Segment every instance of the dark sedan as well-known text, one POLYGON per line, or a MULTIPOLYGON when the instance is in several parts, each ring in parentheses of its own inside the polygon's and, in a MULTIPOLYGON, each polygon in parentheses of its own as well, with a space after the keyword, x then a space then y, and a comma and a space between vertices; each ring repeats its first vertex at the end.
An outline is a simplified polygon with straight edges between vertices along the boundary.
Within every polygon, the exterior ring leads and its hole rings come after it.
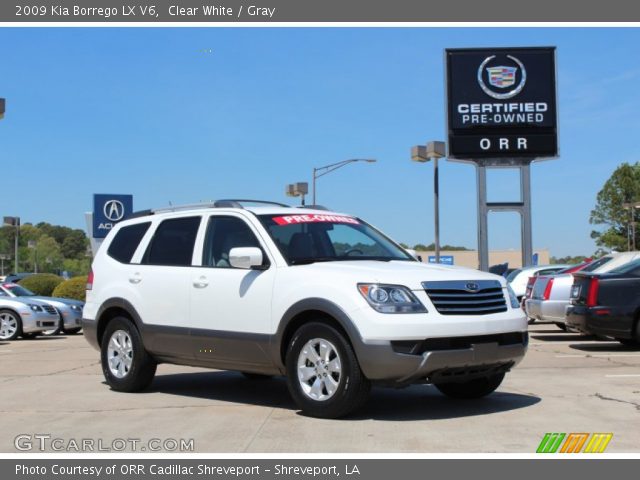
POLYGON ((640 316, 640 260, 635 260, 607 273, 595 274, 578 272, 574 273, 574 281, 571 291, 571 303, 567 308, 566 325, 583 333, 612 337, 626 345, 640 345, 640 326, 638 321, 640 316))

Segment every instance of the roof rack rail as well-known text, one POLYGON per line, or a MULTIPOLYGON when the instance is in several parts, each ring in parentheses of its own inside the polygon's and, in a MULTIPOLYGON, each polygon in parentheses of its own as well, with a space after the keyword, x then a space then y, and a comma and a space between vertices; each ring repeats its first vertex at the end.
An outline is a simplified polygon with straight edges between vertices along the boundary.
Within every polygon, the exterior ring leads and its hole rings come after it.
MULTIPOLYGON (((243 203, 252 203, 268 205, 273 205, 281 207, 291 208, 290 205, 283 204, 278 202, 242 199, 225 199, 212 202, 205 202, 180 205, 173 205, 152 209, 143 210, 132 213, 128 218, 137 218, 152 215, 158 213, 163 213, 187 210, 213 208, 238 208, 243 209, 243 203)), ((312 207, 326 210, 326 208, 318 206, 312 207)))
POLYGON ((278 202, 258 200, 244 199, 225 199, 214 202, 214 206, 220 208, 226 207, 229 208, 244 208, 242 204, 245 203, 251 203, 268 205, 272 205, 282 207, 290 208, 290 205, 283 204, 278 202))
POLYGON ((324 206, 320 205, 299 205, 301 206, 297 206, 297 208, 307 209, 322 210, 329 211, 330 209, 324 206))

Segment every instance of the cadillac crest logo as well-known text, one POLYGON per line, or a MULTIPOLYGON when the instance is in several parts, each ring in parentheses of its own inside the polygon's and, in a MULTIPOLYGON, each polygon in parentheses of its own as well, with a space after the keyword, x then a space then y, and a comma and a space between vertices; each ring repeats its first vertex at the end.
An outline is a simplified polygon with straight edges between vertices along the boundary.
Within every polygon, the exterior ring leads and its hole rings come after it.
POLYGON ((484 92, 493 98, 502 100, 511 98, 521 92, 525 85, 527 76, 525 67, 520 60, 513 56, 507 55, 500 62, 513 63, 512 65, 502 65, 504 64, 491 65, 496 58, 496 54, 488 57, 480 64, 477 74, 478 83, 484 92), (514 88, 505 92, 505 90, 517 84, 514 88), (520 79, 518 83, 517 80, 518 75, 520 79), (489 86, 485 81, 485 77, 488 82, 489 86))

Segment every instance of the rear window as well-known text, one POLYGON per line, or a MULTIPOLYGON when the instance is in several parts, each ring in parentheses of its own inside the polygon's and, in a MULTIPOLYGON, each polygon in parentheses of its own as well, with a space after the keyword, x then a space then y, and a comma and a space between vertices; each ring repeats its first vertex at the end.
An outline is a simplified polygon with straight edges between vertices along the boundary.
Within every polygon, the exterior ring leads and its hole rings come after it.
POLYGON ((201 221, 201 217, 187 217, 185 218, 171 219, 163 221, 158 227, 151 241, 143 259, 143 264, 153 265, 176 266, 191 266, 196 236, 201 221))
POLYGON ((613 257, 607 256, 608 257, 603 257, 599 259, 592 262, 584 268, 583 267, 582 272, 591 272, 602 266, 607 263, 613 259, 613 257))
POLYGON ((122 263, 130 263, 133 256, 142 238, 151 224, 150 222, 145 222, 124 227, 119 230, 109 246, 107 253, 109 256, 122 263))

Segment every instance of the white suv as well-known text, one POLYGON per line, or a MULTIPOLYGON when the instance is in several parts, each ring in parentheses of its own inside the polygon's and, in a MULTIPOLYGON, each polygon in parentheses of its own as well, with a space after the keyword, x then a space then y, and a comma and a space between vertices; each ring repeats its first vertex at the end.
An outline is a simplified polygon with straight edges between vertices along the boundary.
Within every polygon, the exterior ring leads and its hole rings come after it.
POLYGON ((101 352, 102 368, 108 384, 117 391, 139 391, 150 385, 159 362, 241 371, 251 378, 286 374, 291 395, 305 414, 329 418, 341 417, 359 407, 366 399, 372 384, 400 387, 416 383, 432 383, 444 394, 458 398, 478 398, 492 393, 500 384, 505 374, 524 357, 528 342, 526 321, 516 299, 502 277, 475 270, 419 263, 397 244, 359 218, 320 209, 304 209, 266 202, 223 200, 215 203, 142 212, 114 226, 96 255, 89 278, 83 325, 86 339, 101 352))

